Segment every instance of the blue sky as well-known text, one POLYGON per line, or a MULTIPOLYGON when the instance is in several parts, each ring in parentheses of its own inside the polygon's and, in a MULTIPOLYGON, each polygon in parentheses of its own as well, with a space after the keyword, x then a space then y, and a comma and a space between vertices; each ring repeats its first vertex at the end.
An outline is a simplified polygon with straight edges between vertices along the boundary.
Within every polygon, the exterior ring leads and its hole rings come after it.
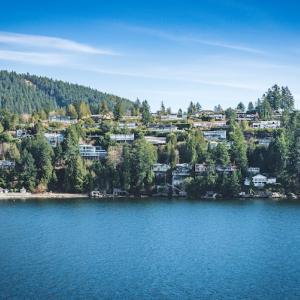
POLYGON ((298 16, 300 5, 295 1, 247 0, 159 1, 101 1, 31 1, 1 2, 0 19, 0 68, 42 75, 86 85, 135 100, 137 97, 148 100, 154 110, 159 108, 161 101, 176 110, 180 107, 185 109, 190 101, 199 101, 206 109, 220 103, 223 107, 234 106, 240 101, 246 103, 257 100, 267 88, 276 83, 280 85, 289 86, 296 99, 296 106, 300 108, 300 87, 298 80, 300 73, 300 20, 298 16))

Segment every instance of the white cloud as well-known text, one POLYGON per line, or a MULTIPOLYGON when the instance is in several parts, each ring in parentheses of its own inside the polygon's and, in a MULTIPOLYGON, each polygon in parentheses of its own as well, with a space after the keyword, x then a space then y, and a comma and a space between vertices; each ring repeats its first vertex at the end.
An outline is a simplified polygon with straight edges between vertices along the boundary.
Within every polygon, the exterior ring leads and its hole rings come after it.
POLYGON ((135 26, 125 26, 130 30, 137 32, 154 36, 177 42, 186 43, 190 42, 191 43, 197 43, 210 46, 228 49, 255 54, 264 54, 264 51, 259 49, 229 42, 213 40, 202 39, 191 35, 185 34, 186 35, 179 34, 175 34, 160 30, 145 27, 135 26))
POLYGON ((32 64, 41 65, 59 65, 63 64, 67 62, 65 57, 62 55, 55 53, 44 53, 30 52, 16 51, 12 51, 0 50, 0 60, 4 60, 13 61, 32 64))
POLYGON ((105 55, 120 55, 114 51, 102 49, 85 44, 77 42, 72 40, 55 37, 36 35, 22 34, 6 32, 0 32, 0 43, 5 44, 12 45, 16 45, 39 48, 53 49, 65 51, 75 52, 88 54, 105 55))

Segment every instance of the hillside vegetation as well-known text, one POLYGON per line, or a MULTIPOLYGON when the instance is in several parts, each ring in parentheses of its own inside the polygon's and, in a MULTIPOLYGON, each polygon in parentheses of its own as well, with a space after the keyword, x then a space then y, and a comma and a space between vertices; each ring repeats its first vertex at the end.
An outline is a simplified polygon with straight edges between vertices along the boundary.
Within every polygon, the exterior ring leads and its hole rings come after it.
POLYGON ((4 109, 12 112, 21 113, 31 113, 35 111, 45 110, 48 111, 58 108, 65 108, 71 103, 76 103, 83 101, 88 103, 93 113, 97 113, 101 102, 105 101, 110 109, 113 107, 117 101, 122 101, 125 108, 131 107, 132 103, 127 99, 121 98, 117 96, 101 92, 91 88, 80 85, 38 76, 28 74, 17 74, 16 72, 0 71, 0 109, 4 109))

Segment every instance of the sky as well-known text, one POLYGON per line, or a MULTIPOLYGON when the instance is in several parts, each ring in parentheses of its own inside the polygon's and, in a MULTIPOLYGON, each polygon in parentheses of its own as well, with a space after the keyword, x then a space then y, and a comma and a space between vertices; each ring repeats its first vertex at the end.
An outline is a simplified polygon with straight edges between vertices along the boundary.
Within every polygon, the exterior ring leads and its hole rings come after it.
POLYGON ((300 86, 298 82, 300 75, 300 19, 298 15, 300 8, 298 1, 262 0, 203 0, 199 1, 153 0, 146 1, 129 0, 41 1, 2 1, 0 12, 0 69, 11 70, 46 76, 92 87, 104 92, 112 93, 133 100, 137 98, 149 101, 153 111, 159 109, 161 102, 175 111, 180 108, 186 109, 190 101, 199 102, 203 108, 212 108, 219 103, 224 108, 231 106, 235 107, 240 100, 246 104, 250 101, 254 102, 269 88, 276 83, 282 86, 288 86, 295 97, 296 107, 300 109, 300 86))

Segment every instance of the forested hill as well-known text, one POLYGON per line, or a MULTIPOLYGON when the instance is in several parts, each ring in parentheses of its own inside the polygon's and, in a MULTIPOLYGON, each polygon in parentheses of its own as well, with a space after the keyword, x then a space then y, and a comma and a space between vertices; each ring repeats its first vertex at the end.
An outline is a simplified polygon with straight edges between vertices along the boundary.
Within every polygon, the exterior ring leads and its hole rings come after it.
POLYGON ((129 108, 133 103, 129 100, 113 95, 101 92, 91 88, 76 84, 72 84, 67 82, 55 80, 45 77, 41 77, 28 74, 18 74, 14 72, 0 71, 0 109, 6 109, 13 112, 20 113, 32 113, 33 111, 46 110, 52 110, 59 107, 66 107, 68 104, 83 101, 88 102, 93 113, 98 112, 99 103, 105 100, 111 109, 118 98, 123 101, 125 108, 129 108))

